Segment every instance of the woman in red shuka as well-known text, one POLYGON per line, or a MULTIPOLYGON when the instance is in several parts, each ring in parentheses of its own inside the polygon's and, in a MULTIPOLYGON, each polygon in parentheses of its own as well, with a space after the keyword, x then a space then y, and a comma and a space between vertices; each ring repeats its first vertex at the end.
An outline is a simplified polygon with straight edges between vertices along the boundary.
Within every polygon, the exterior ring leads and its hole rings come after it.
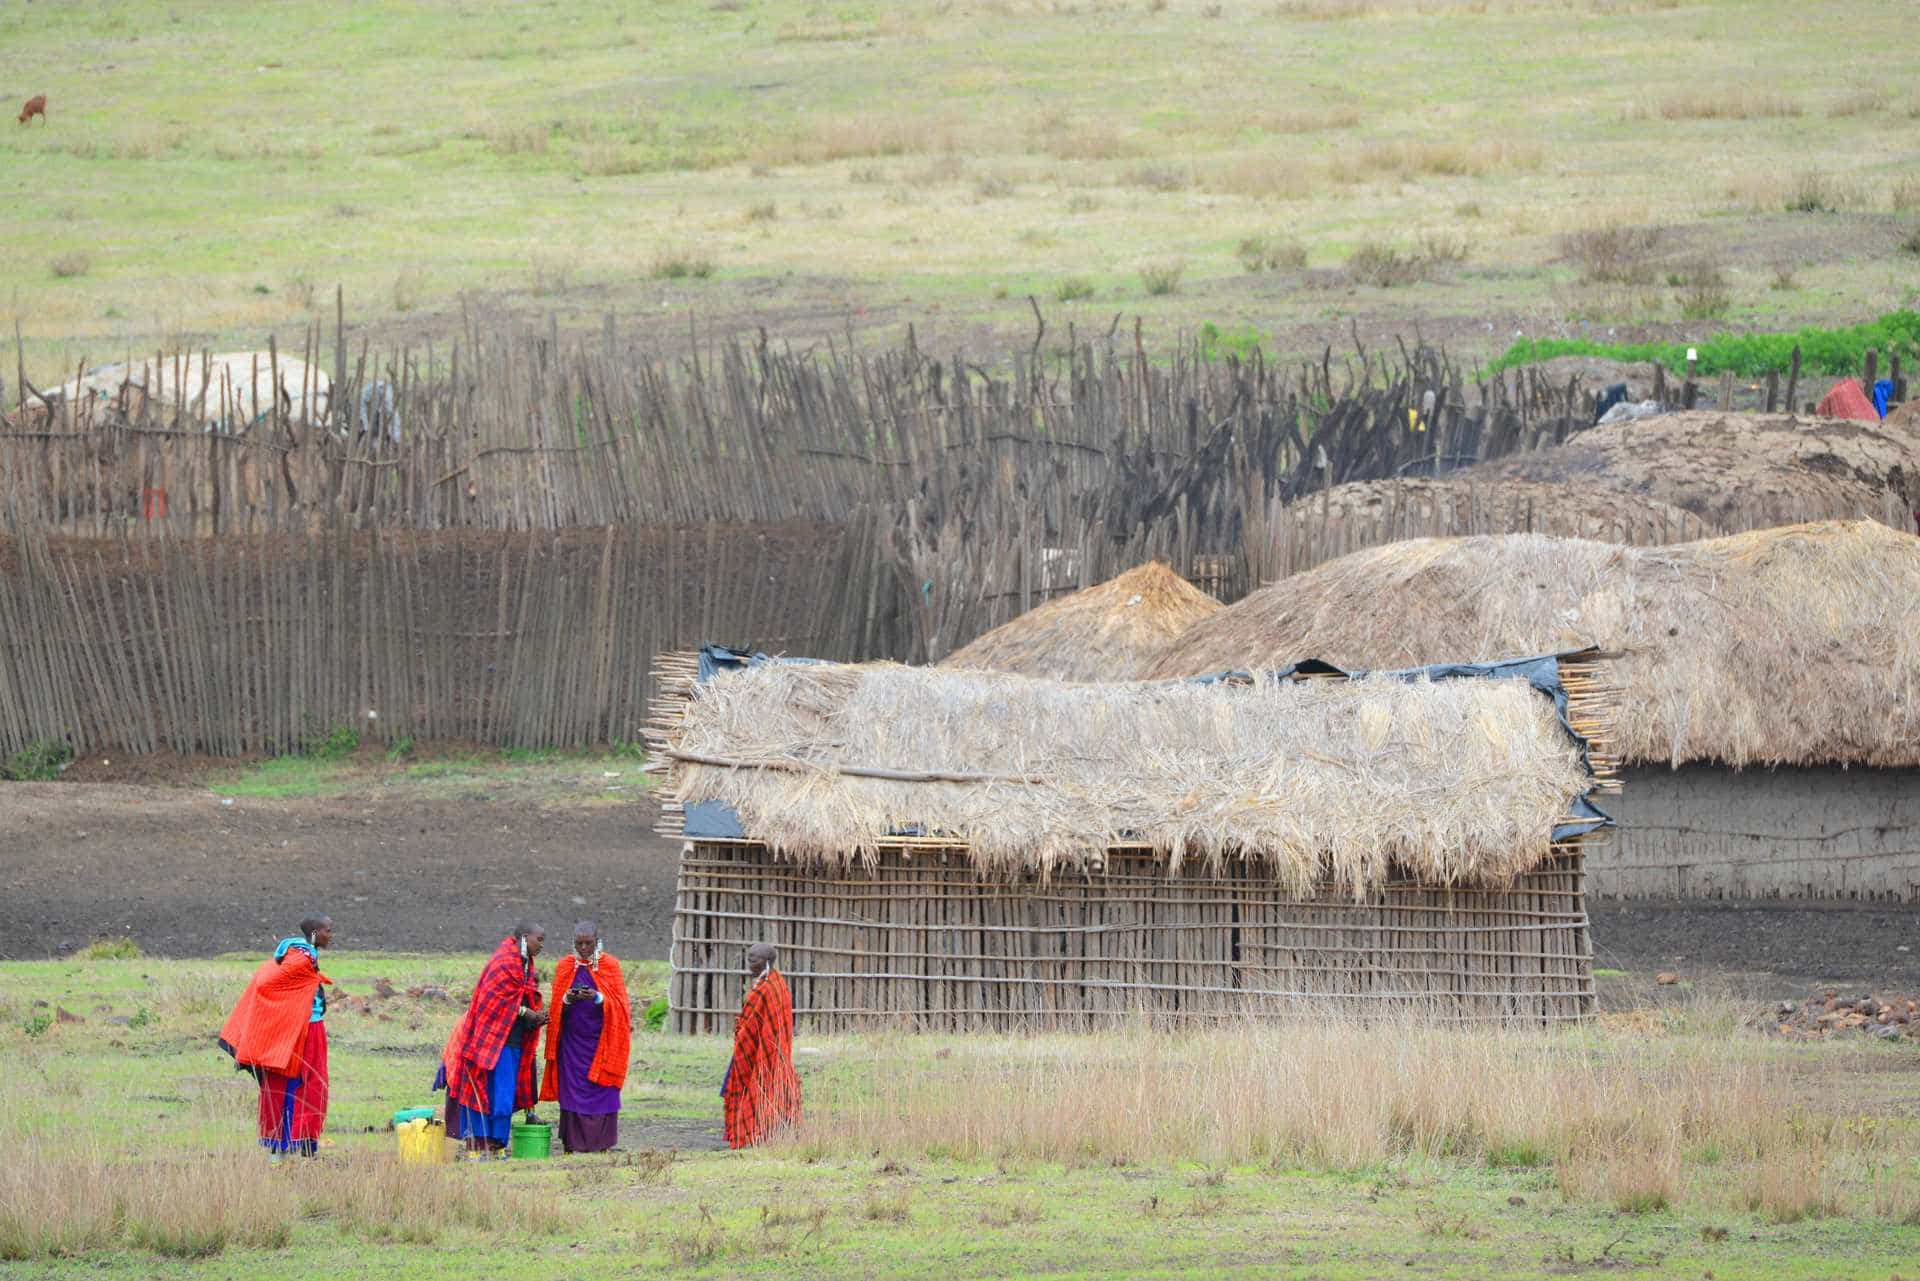
POLYGON ((791 993, 783 976, 773 967, 778 954, 771 944, 757 943, 749 950, 747 964, 749 979, 736 1029, 734 1054, 721 1090, 725 1111, 725 1135, 732 1149, 758 1144, 781 1126, 799 1123, 801 1115, 801 1090, 793 1065, 791 993))
POLYGON ((538 924, 520 924, 497 946, 478 979, 468 1007, 446 1042, 434 1088, 448 1089, 447 1136, 464 1140, 471 1156, 508 1153, 513 1111, 534 1108, 538 1093, 537 1068, 539 1030, 548 1021, 533 963, 543 948, 545 933, 538 924))
POLYGON ((259 1140, 276 1161, 291 1153, 315 1156, 327 1112, 329 1085, 324 986, 333 982, 318 971, 318 951, 330 945, 333 929, 330 917, 319 915, 302 920, 299 934, 284 939, 256 972, 219 1033, 219 1046, 233 1057, 237 1068, 252 1072, 259 1086, 259 1140))

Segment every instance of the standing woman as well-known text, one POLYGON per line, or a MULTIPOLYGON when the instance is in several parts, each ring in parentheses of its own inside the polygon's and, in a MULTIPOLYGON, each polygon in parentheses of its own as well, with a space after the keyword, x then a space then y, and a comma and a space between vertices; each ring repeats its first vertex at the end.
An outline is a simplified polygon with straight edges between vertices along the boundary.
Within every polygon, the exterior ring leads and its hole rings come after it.
POLYGON ((293 1152, 314 1157, 324 1125, 329 1089, 324 986, 333 982, 318 971, 318 951, 330 945, 333 927, 330 917, 320 914, 301 921, 299 934, 284 939, 258 969, 219 1033, 219 1045, 234 1058, 237 1069, 251 1071, 259 1086, 259 1140, 276 1161, 293 1152))
POLYGON ((604 951, 597 926, 584 921, 577 925, 573 952, 558 962, 554 976, 545 1041, 546 1072, 540 1098, 559 1103, 559 1134, 564 1150, 569 1154, 608 1151, 617 1146, 620 1096, 628 1068, 632 1014, 620 964, 604 951))
POLYGON ((497 946, 477 981, 469 1006, 447 1041, 434 1087, 448 1089, 447 1128, 450 1137, 466 1140, 470 1153, 507 1152, 513 1111, 533 1108, 537 1096, 534 1048, 540 1027, 547 1021, 533 965, 544 944, 544 928, 533 924, 520 924, 497 946))
POLYGON ((801 1091, 793 1063, 793 1020, 791 995, 785 979, 776 968, 777 954, 771 943, 755 943, 747 954, 748 977, 741 1012, 736 1023, 735 1051, 722 1086, 726 1140, 735 1149, 759 1143, 781 1127, 798 1123, 801 1116, 801 1091))

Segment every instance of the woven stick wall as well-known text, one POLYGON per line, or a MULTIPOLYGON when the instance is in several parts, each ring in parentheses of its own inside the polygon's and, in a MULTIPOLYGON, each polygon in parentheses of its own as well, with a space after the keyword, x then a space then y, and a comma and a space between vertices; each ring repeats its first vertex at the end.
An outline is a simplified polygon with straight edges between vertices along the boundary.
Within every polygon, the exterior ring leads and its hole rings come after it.
POLYGON ((1404 1011, 1455 1019, 1542 1022, 1576 1019, 1592 1012, 1594 993, 1580 849, 1575 843, 1504 891, 1443 889, 1395 879, 1359 902, 1335 891, 1298 899, 1259 874, 1168 875, 1144 852, 1116 851, 1100 873, 1017 882, 983 879, 951 851, 926 846, 891 849, 872 871, 802 872, 751 843, 700 842, 682 856, 675 922, 671 1003, 677 1032, 730 1032, 740 1003, 745 949, 762 938, 774 942, 794 996, 796 1021, 815 1030, 894 1024, 929 1030, 1074 1028, 1122 1017, 1201 1019, 1299 1013, 1385 1015, 1404 1011))

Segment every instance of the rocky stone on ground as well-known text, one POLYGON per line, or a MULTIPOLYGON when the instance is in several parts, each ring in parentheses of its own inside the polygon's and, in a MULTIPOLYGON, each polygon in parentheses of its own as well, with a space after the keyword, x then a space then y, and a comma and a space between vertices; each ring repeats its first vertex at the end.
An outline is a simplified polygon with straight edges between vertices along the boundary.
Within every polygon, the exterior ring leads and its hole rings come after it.
POLYGON ((1885 1040, 1920 1039, 1920 999, 1898 995, 1850 994, 1834 988, 1823 988, 1802 1001, 1782 1000, 1755 1022, 1779 1035, 1802 1039, 1816 1039, 1846 1034, 1873 1035, 1885 1040))

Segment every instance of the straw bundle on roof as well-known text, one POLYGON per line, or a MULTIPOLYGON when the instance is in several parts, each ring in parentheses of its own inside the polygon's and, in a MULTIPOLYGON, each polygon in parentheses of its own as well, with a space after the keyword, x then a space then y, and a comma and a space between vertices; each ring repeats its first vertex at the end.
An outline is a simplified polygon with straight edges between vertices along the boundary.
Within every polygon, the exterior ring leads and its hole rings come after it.
POLYGON ((1490 483, 1482 466, 1437 478, 1400 478, 1352 482, 1298 498, 1283 510, 1297 527, 1312 528, 1325 521, 1342 522, 1359 532, 1369 527, 1420 532, 1477 533, 1535 533, 1608 539, 1616 533, 1672 530, 1675 537, 1722 532, 1683 508, 1637 492, 1583 484, 1511 480, 1490 483))
POLYGON ((1139 676, 1174 638, 1221 608, 1220 603, 1184 580, 1167 565, 1156 561, 1134 568, 1106 582, 1045 603, 984 634, 940 662, 940 667, 989 670, 1072 681, 1127 680, 1139 676))
POLYGON ((1869 520, 1791 526, 1660 548, 1638 548, 1534 535, 1414 540, 1362 551, 1268 586, 1202 623, 1170 647, 1151 674, 1162 677, 1279 664, 1304 651, 1356 666, 1388 666, 1592 645, 1631 652, 1612 751, 1625 762, 1719 761, 1728 764, 1920 764, 1920 539, 1869 520))
POLYGON ((1511 456, 1474 467, 1476 481, 1488 485, 1511 481, 1566 482, 1636 492, 1685 509, 1721 528, 1755 527, 1761 515, 1783 521, 1828 517, 1887 516, 1893 503, 1920 500, 1912 485, 1920 470, 1920 435, 1913 430, 1832 419, 1697 411, 1611 424, 1585 431, 1561 446, 1511 456))
POLYGON ((1382 884, 1395 864, 1434 885, 1500 885, 1549 856, 1553 833, 1596 784, 1580 744, 1558 719, 1552 700, 1523 680, 1372 677, 1255 683, 1069 684, 1008 675, 871 665, 773 663, 663 690, 664 719, 651 743, 672 766, 673 812, 700 801, 731 806, 746 836, 803 865, 866 861, 910 831, 967 851, 977 869, 997 875, 1098 866, 1112 848, 1151 849, 1172 873, 1190 860, 1216 870, 1229 860, 1248 860, 1302 892, 1330 880, 1357 896, 1382 884))

